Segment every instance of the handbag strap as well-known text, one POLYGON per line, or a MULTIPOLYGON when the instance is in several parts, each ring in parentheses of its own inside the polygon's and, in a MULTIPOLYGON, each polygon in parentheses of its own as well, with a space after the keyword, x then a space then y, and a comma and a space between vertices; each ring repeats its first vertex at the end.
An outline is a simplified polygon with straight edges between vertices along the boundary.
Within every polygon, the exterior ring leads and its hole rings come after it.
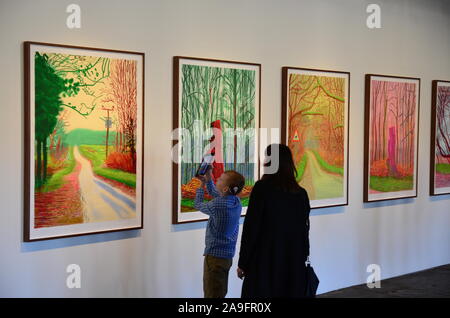
POLYGON ((310 266, 311 264, 309 255, 308 254, 307 259, 305 263, 306 266, 310 266))

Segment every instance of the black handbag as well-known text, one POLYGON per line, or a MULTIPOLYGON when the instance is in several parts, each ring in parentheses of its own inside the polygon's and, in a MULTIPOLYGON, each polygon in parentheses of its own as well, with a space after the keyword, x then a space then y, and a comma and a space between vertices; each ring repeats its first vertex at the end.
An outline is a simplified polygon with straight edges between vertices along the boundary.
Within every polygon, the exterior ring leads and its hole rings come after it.
POLYGON ((306 269, 306 285, 305 296, 309 298, 315 298, 319 283, 320 282, 317 276, 314 271, 313 267, 312 267, 308 256, 306 263, 305 261, 306 269))

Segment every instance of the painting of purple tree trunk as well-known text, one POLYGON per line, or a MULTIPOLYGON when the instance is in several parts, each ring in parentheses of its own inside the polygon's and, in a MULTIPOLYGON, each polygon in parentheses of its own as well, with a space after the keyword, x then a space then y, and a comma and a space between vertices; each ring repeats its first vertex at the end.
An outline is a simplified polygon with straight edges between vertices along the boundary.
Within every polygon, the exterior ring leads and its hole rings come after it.
POLYGON ((430 178, 430 195, 450 194, 450 81, 440 81, 436 80, 432 82, 432 115, 431 148, 430 161, 431 165, 430 178))
POLYGON ((380 75, 366 75, 366 115, 365 174, 364 202, 385 200, 417 196, 417 162, 419 97, 420 79, 416 78, 399 77, 380 75))

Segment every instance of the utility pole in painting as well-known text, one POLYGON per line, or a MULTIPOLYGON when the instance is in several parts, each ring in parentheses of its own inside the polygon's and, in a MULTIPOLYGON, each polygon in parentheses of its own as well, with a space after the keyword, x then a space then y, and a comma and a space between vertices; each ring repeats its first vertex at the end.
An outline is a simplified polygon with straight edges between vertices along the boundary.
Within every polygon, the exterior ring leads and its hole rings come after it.
POLYGON ((102 111, 103 110, 107 111, 107 116, 105 120, 106 134, 106 153, 105 160, 108 156, 108 151, 109 133, 109 129, 112 125, 112 121, 110 117, 109 112, 114 110, 114 107, 110 108, 102 107, 102 111))

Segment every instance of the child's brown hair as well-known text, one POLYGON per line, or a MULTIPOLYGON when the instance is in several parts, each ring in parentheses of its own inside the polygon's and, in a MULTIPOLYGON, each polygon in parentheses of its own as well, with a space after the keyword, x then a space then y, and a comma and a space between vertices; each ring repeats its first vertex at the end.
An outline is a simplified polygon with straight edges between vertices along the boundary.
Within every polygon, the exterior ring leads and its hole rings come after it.
POLYGON ((236 195, 240 193, 244 187, 245 185, 245 177, 239 173, 233 170, 229 170, 224 172, 227 176, 227 184, 229 188, 229 193, 232 195, 236 195))

